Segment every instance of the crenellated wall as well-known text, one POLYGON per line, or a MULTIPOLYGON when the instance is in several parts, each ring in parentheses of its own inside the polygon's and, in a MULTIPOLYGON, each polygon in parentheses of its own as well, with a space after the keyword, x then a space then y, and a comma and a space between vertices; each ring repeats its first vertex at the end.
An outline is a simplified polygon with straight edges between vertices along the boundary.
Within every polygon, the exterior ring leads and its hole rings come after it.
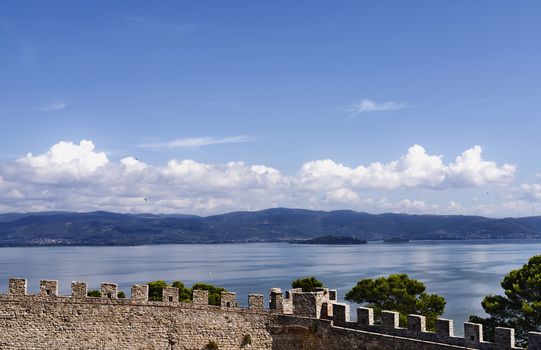
MULTIPOLYGON (((336 302, 336 291, 322 288, 312 293, 303 293, 299 290, 289 290, 284 297, 281 290, 275 288, 270 291, 269 309, 264 309, 264 295, 252 294, 248 297, 248 308, 237 308, 235 292, 223 292, 220 306, 208 306, 208 292, 195 290, 193 303, 178 303, 178 288, 169 287, 164 290, 162 302, 148 301, 148 285, 133 285, 130 299, 117 299, 118 285, 104 282, 101 287, 101 297, 87 297, 87 285, 83 282, 73 282, 71 296, 58 296, 58 281, 42 280, 37 295, 27 295, 27 280, 10 278, 8 294, 0 294, 0 349, 208 349, 212 341, 222 350, 238 349, 299 350, 323 349, 334 350, 354 349, 365 350, 386 350, 397 349, 410 350, 471 349, 494 350, 514 349, 514 330, 506 328, 496 328, 496 344, 483 341, 481 324, 464 323, 464 337, 454 337, 454 325, 452 320, 438 319, 435 332, 426 331, 425 317, 417 315, 408 315, 408 328, 398 327, 398 312, 383 311, 381 326, 374 324, 373 310, 361 307, 356 309, 357 321, 350 322, 350 306, 336 302)), ((541 333, 529 333, 529 350, 541 350, 541 333)))
POLYGON ((26 279, 11 279, 8 294, 0 294, 0 349, 166 349, 204 349, 212 341, 219 345, 219 349, 239 349, 248 335, 252 343, 244 345, 244 349, 272 349, 272 339, 267 329, 271 311, 263 309, 259 296, 252 297, 252 308, 235 308, 235 293, 226 293, 222 307, 208 305, 208 292, 200 290, 197 294, 199 304, 178 303, 178 289, 171 287, 164 290, 162 302, 148 301, 148 286, 134 285, 131 290, 131 299, 117 299, 117 284, 103 283, 101 287, 101 297, 86 297, 87 285, 83 282, 72 282, 72 296, 57 296, 58 283, 54 281, 42 281, 40 293, 36 295, 27 295, 26 279))

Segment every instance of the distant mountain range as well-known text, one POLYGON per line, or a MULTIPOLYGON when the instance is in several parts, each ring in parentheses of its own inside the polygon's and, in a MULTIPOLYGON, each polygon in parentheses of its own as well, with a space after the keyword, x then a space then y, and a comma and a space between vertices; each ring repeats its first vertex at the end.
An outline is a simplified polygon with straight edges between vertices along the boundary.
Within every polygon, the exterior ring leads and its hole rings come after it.
POLYGON ((376 215, 345 210, 325 212, 300 209, 276 208, 252 212, 235 212, 205 217, 189 215, 125 214, 105 212, 78 213, 66 212, 16 213, 0 214, 0 246, 79 245, 130 245, 184 243, 275 242, 308 239, 324 236, 345 236, 368 240, 386 240, 398 237, 405 240, 502 239, 541 238, 541 216, 533 217, 496 219, 474 216, 383 214, 376 215))

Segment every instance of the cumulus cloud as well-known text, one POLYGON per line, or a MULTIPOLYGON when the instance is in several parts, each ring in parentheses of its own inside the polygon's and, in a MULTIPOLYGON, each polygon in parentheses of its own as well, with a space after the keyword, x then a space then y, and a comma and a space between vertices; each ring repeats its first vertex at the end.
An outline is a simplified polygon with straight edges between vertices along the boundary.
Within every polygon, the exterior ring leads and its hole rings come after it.
POLYGON ((338 189, 332 190, 327 193, 324 199, 324 203, 336 204, 340 204, 349 205, 358 203, 361 200, 358 194, 349 189, 345 188, 340 188, 338 189))
POLYGON ((222 144, 251 142, 257 140, 257 138, 253 136, 247 135, 239 135, 241 136, 224 137, 220 138, 212 137, 201 137, 187 138, 177 139, 165 142, 144 143, 139 145, 140 148, 159 149, 163 149, 199 147, 210 145, 222 144))
POLYGON ((94 152, 95 146, 92 141, 82 140, 78 145, 71 142, 66 142, 62 141, 54 145, 45 153, 35 156, 29 152, 25 157, 20 158, 15 162, 18 164, 10 169, 13 175, 22 174, 28 174, 35 178, 35 182, 48 182, 60 180, 63 178, 82 178, 92 175, 98 168, 110 163, 104 152, 94 152))
MULTIPOLYGON (((432 212, 445 210, 417 198, 409 198, 390 201, 376 198, 395 191, 430 190, 475 187, 507 183, 513 178, 515 166, 507 164, 500 165, 482 158, 482 149, 477 146, 467 150, 450 163, 445 163, 442 156, 429 154, 422 146, 414 145, 399 159, 386 163, 378 162, 352 167, 327 159, 304 163, 296 174, 286 175, 279 170, 262 164, 247 164, 241 161, 218 164, 203 163, 188 159, 173 159, 162 165, 153 165, 130 156, 113 162, 88 139, 76 143, 63 141, 54 145, 44 153, 35 155, 30 153, 14 161, 0 165, 0 211, 57 210, 107 210, 125 212, 174 212, 206 214, 236 210, 253 210, 279 206, 319 209, 341 209, 346 208, 358 210, 416 212, 432 212)), ((541 189, 523 187, 523 192, 541 193, 541 189)))
POLYGON ((427 188, 471 187, 481 186, 490 183, 504 183, 511 180, 516 169, 514 165, 505 164, 500 166, 493 162, 483 160, 481 156, 482 150, 479 146, 475 146, 456 158, 454 162, 448 165, 444 164, 441 156, 429 155, 424 148, 418 145, 411 146, 407 153, 398 160, 387 163, 374 162, 366 166, 361 165, 355 168, 348 167, 328 159, 309 162, 304 164, 299 175, 299 181, 307 187, 316 190, 320 188, 334 188, 349 187, 359 189, 375 188, 393 190, 401 187, 412 188, 418 187, 427 188))
POLYGON ((144 170, 148 168, 148 165, 131 156, 121 159, 120 163, 126 171, 130 172, 134 171, 135 172, 139 172, 144 170))
POLYGON ((377 112, 397 110, 403 109, 408 107, 405 103, 393 102, 392 101, 379 103, 366 99, 362 99, 362 100, 354 102, 350 106, 346 108, 346 112, 347 112, 353 115, 357 115, 365 113, 373 112, 377 112))
POLYGON ((511 181, 517 166, 505 164, 498 168, 497 163, 490 161, 486 161, 482 159, 482 149, 479 145, 465 151, 462 155, 457 157, 454 163, 450 164, 448 171, 450 184, 455 184, 460 187, 481 186, 487 183, 498 183, 511 181))

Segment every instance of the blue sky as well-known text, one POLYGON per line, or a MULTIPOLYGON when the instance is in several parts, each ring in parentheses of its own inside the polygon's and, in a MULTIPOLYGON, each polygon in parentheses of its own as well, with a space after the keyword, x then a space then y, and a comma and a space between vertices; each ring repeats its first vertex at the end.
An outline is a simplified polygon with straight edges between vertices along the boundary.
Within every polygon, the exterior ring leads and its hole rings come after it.
POLYGON ((88 2, 76 1, 21 1, 0 3, 0 211, 66 210, 94 210, 176 212, 208 214, 233 210, 252 210, 275 206, 423 213, 477 214, 495 216, 541 214, 540 139, 541 24, 538 19, 541 8, 539 1, 490 1, 275 1, 271 2, 235 1, 88 2), (466 161, 455 159, 471 149, 466 161), (127 174, 127 163, 139 170, 127 174))

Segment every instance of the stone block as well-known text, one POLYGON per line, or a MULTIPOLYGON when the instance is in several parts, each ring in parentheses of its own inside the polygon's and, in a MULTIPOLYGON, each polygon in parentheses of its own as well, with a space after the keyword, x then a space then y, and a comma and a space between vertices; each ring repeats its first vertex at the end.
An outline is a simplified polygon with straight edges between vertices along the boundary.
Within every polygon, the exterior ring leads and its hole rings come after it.
POLYGON ((496 348, 499 350, 507 350, 512 349, 515 345, 515 330, 511 328, 497 327, 495 329, 495 338, 496 348))
POLYGON ((394 311, 391 311, 383 310, 381 316, 381 320, 383 329, 386 330, 393 330, 399 327, 399 313, 394 311))
POLYGON ((7 292, 11 295, 27 295, 27 281, 26 279, 16 278, 10 278, 9 281, 9 292, 7 292))
POLYGON ((269 309, 283 311, 283 297, 282 290, 279 288, 273 288, 268 292, 270 293, 269 298, 269 309))
POLYGON ((528 335, 528 350, 541 350, 541 333, 537 332, 529 332, 528 335))
POLYGON ((109 299, 117 299, 118 297, 118 285, 113 283, 102 283, 101 286, 101 294, 102 298, 109 299))
POLYGON ((293 315, 297 316, 314 318, 318 318, 321 314, 321 308, 324 301, 323 292, 310 292, 306 293, 300 292, 295 292, 293 299, 293 310, 292 308, 293 315))
POLYGON ((56 280, 41 280, 40 283, 40 295, 43 296, 58 296, 58 281, 56 280))
POLYGON ((293 294, 298 293, 302 293, 302 288, 293 288, 289 290, 286 290, 285 294, 285 298, 288 299, 293 297, 293 294))
POLYGON ((435 325, 436 333, 437 334, 444 337, 453 337, 454 335, 454 325, 453 320, 444 319, 438 318, 435 325))
POLYGON ((222 308, 223 307, 236 307, 236 293, 234 292, 228 292, 222 291, 221 294, 220 299, 222 308))
POLYGON ((316 287, 315 290, 317 292, 319 292, 323 293, 324 300, 329 300, 329 289, 324 287, 316 287))
POLYGON ((179 288, 175 287, 168 286, 163 289, 162 294, 162 300, 163 302, 167 302, 178 303, 179 301, 179 288))
POLYGON ((426 332, 426 320, 425 316, 411 314, 407 316, 408 324, 408 328, 411 332, 416 333, 426 332))
POLYGON ((361 326, 370 326, 374 325, 374 315, 373 310, 372 308, 362 307, 358 307, 357 310, 357 324, 361 326))
POLYGON ((74 281, 71 284, 72 298, 86 298, 87 296, 87 283, 84 282, 74 281))
POLYGON ((483 338, 482 325, 473 323, 466 322, 465 324, 464 322, 464 331, 465 345, 468 346, 474 347, 478 346, 482 341, 483 343, 483 338))
POLYGON ((132 301, 141 302, 147 302, 148 300, 148 290, 149 286, 147 285, 132 285, 131 290, 131 299, 132 301))
POLYGON ((264 296, 261 294, 249 294, 248 297, 248 307, 252 309, 263 309, 264 307, 264 296))
POLYGON ((350 308, 349 304, 341 303, 334 303, 332 304, 333 312, 333 320, 340 322, 349 322, 350 320, 350 308))
POLYGON ((193 298, 192 303, 196 305, 208 305, 209 301, 209 294, 207 290, 193 290, 193 298))

